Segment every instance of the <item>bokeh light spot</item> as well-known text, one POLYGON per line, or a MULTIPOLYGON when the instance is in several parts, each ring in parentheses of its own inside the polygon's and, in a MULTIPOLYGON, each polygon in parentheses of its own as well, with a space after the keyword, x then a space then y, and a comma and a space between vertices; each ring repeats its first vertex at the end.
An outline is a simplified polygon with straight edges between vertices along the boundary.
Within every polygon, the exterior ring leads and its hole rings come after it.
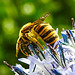
POLYGON ((13 34, 14 32, 15 26, 14 28, 15 22, 11 19, 4 19, 3 24, 2 22, 3 30, 6 34, 13 34))
POLYGON ((22 8, 22 13, 28 15, 33 14, 35 10, 35 7, 33 3, 25 3, 22 8))

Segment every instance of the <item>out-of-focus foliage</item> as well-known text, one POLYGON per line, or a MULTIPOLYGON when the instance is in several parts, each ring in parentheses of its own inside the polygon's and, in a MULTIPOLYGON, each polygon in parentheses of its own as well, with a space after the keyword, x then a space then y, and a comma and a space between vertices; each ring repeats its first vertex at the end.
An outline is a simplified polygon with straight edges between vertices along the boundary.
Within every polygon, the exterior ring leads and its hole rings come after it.
MULTIPOLYGON (((3 64, 3 60, 5 60, 9 62, 10 64, 15 65, 16 62, 20 63, 17 60, 16 55, 15 57, 16 47, 16 42, 18 37, 18 33, 21 27, 25 24, 29 22, 33 22, 34 21, 40 17, 48 12, 51 12, 51 14, 45 21, 50 23, 56 30, 57 26, 59 29, 59 36, 60 34, 60 29, 61 31, 63 27, 64 28, 67 29, 72 28, 71 23, 71 18, 74 17, 75 19, 75 0, 0 0, 0 75, 14 75, 9 69, 8 67, 3 64)), ((19 55, 19 59, 21 57, 24 57, 22 53, 20 51, 19 55)), ((27 65, 22 64, 25 66, 27 65)))

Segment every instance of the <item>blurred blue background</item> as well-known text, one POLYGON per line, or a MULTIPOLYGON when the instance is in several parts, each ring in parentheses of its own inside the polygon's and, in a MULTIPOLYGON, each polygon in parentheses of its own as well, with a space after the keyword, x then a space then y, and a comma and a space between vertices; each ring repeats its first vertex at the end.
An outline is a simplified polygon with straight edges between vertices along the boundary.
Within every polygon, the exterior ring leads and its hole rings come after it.
POLYGON ((19 51, 19 56, 20 57, 16 58, 15 53, 16 55, 16 43, 18 36, 19 31, 21 27, 25 24, 29 22, 33 22, 40 17, 45 14, 49 12, 51 13, 49 17, 46 18, 45 22, 49 22, 52 26, 54 29, 59 28, 59 35, 61 39, 61 35, 60 35, 62 28, 66 29, 70 29, 72 28, 71 19, 72 17, 75 18, 75 0, 0 0, 0 75, 14 75, 14 73, 10 71, 8 67, 4 64, 3 63, 4 60, 6 60, 9 64, 14 65, 17 63, 19 63, 23 65, 24 67, 28 68, 28 65, 26 65, 22 63, 20 63, 17 59, 23 57, 26 57, 20 52, 19 51))

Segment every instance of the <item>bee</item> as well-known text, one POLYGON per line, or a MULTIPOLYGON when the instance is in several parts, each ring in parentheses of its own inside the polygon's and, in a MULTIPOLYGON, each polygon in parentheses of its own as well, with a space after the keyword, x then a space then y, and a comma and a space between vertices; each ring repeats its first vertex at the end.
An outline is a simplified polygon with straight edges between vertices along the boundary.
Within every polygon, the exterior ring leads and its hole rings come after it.
POLYGON ((47 16, 49 16, 50 13, 47 13, 47 14, 41 17, 32 23, 28 23, 23 26, 20 30, 19 35, 19 37, 17 41, 16 48, 16 57, 18 54, 20 48, 22 52, 22 53, 28 57, 28 53, 26 52, 24 47, 27 47, 28 49, 28 45, 32 42, 35 43, 43 50, 45 49, 43 47, 38 40, 38 38, 40 38, 44 41, 42 42, 45 42, 51 45, 52 47, 54 44, 59 38, 56 32, 49 23, 45 23, 43 22, 47 16))

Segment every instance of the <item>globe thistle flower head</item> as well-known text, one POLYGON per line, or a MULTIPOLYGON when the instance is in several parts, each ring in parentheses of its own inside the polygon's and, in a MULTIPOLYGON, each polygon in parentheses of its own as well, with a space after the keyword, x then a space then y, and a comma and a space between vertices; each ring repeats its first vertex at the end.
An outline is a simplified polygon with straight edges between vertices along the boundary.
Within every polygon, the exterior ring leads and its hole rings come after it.
MULTIPOLYGON (((29 45, 30 51, 32 52, 31 55, 28 56, 28 58, 19 58, 18 60, 24 63, 29 65, 29 69, 25 69, 25 67, 22 67, 22 66, 18 64, 15 66, 10 66, 11 70, 16 74, 21 75, 75 75, 75 25, 73 17, 72 19, 72 23, 73 27, 72 30, 68 29, 70 30, 64 30, 63 28, 63 31, 61 31, 62 38, 57 41, 56 42, 53 47, 46 43, 47 49, 46 47, 44 51, 43 51, 36 45, 38 44, 33 43, 29 45)), ((8 63, 4 62, 9 68, 8 64, 9 65, 8 63)), ((56 31, 58 34, 58 27, 56 31)), ((44 45, 43 47, 45 47, 44 45)))

